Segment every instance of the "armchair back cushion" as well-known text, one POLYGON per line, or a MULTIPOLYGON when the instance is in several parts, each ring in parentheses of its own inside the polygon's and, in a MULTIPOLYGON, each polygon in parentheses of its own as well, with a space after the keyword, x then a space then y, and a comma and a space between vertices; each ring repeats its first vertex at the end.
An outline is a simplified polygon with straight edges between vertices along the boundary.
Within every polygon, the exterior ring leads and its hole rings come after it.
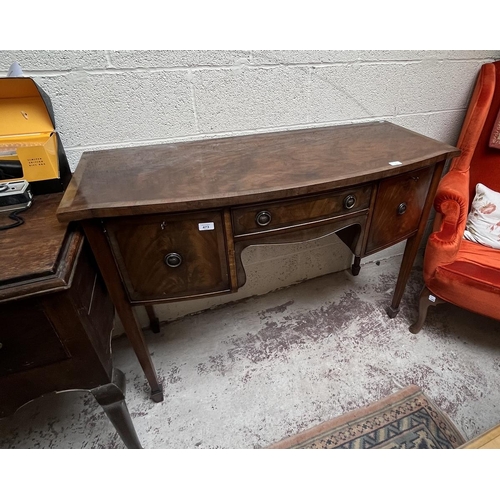
POLYGON ((490 106, 476 146, 470 162, 469 201, 473 200, 476 184, 481 183, 495 191, 500 192, 500 149, 490 147, 489 143, 491 135, 500 107, 500 62, 491 63, 494 69, 495 83, 493 86, 494 91, 490 106))

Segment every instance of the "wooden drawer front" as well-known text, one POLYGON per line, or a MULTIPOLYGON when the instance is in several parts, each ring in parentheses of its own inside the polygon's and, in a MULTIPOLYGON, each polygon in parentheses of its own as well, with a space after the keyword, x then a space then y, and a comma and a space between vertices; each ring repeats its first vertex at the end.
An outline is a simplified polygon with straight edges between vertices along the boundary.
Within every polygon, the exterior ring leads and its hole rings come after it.
POLYGON ((368 253, 384 248, 406 238, 418 228, 422 211, 433 174, 433 167, 397 176, 380 182, 375 205, 366 251, 368 253))
POLYGON ((283 228, 305 223, 319 221, 333 217, 354 212, 368 208, 371 194, 371 186, 362 186, 351 189, 345 189, 333 192, 327 195, 309 196, 291 201, 264 203, 238 208, 232 210, 233 229, 235 236, 283 228))
POLYGON ((158 215, 108 219, 105 224, 114 256, 132 301, 159 300, 180 297, 189 297, 229 290, 229 281, 225 245, 222 213, 217 211, 185 214, 174 216, 158 215), (205 227, 213 228, 204 231, 205 227))
POLYGON ((18 303, 9 302, 0 307, 1 326, 0 335, 0 375, 6 375, 57 362, 69 358, 56 332, 36 300, 25 300, 18 303))

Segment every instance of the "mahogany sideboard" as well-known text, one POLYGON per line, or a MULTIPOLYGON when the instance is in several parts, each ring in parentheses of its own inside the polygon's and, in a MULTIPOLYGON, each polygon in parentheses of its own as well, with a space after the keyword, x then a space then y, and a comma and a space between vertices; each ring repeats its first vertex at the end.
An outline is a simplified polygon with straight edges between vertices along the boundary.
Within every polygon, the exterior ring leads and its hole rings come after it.
MULTIPOLYGON (((25 221, 23 225, 0 232, 0 251, 3 261, 0 271, 0 418, 13 414, 19 407, 49 392, 83 390, 91 392, 107 415, 128 448, 141 447, 125 402, 125 378, 121 371, 113 367, 111 348, 111 336, 114 320, 114 307, 82 231, 73 224, 61 223, 57 220, 56 211, 63 193, 35 196, 32 206, 21 215, 25 221)), ((0 226, 12 223, 5 212, 0 215, 0 226)))
POLYGON ((353 275, 359 272, 361 258, 405 240, 406 246, 389 313, 392 318, 396 315, 429 215, 437 186, 446 161, 460 154, 459 149, 384 121, 317 128, 89 152, 84 153, 57 211, 60 222, 81 221, 117 311, 150 385, 152 400, 163 400, 162 389, 134 310, 134 306, 145 305, 152 319, 154 304, 231 293, 244 285, 246 278, 241 256, 243 249, 254 244, 273 244, 311 240, 335 232, 354 254, 353 275))

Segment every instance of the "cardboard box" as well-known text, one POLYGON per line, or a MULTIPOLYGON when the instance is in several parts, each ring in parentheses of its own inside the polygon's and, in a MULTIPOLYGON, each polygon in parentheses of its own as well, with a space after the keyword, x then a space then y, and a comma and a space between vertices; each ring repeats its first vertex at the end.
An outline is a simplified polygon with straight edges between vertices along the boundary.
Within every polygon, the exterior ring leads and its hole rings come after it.
POLYGON ((0 78, 0 184, 14 180, 25 180, 29 182, 34 195, 55 192, 64 191, 71 177, 71 171, 59 136, 55 129, 54 113, 50 99, 45 93, 30 77, 17 77, 15 78, 0 78))

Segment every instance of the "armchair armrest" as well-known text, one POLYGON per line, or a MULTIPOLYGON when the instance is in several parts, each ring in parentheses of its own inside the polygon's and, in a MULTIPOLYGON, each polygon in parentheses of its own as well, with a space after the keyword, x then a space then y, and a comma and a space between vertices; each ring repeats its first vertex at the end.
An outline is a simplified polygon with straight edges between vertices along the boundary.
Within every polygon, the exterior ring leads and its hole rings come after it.
POLYGON ((454 245, 456 240, 461 240, 463 235, 468 214, 469 198, 469 171, 462 171, 452 170, 443 177, 438 187, 434 202, 434 207, 436 211, 441 217, 440 225, 435 233, 432 234, 433 238, 443 243, 454 245))
POLYGON ((425 251, 424 268, 424 279, 432 276, 437 266, 454 262, 461 243, 468 215, 469 197, 469 174, 468 169, 464 171, 451 170, 442 178, 437 190, 434 202, 434 207, 436 211, 436 218, 435 231, 429 237, 425 251))

